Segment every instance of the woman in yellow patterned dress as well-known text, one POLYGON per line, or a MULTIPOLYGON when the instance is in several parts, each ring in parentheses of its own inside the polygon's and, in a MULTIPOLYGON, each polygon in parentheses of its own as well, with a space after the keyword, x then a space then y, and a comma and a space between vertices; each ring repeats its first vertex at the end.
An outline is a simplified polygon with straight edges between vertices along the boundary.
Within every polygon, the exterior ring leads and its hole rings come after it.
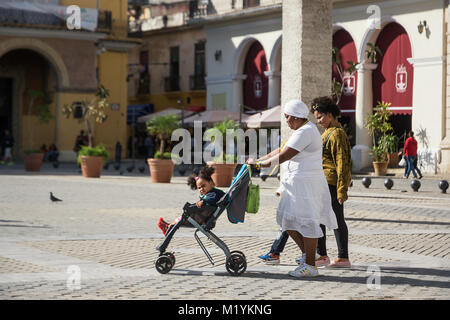
POLYGON ((347 192, 351 181, 351 147, 347 135, 337 120, 340 114, 340 110, 331 98, 327 97, 320 97, 313 100, 312 105, 312 111, 318 122, 325 130, 322 135, 323 147, 323 153, 322 157, 325 176, 327 180, 332 200, 332 205, 338 224, 338 228, 334 230, 338 248, 338 258, 331 263, 329 257, 327 256, 325 226, 321 225, 324 236, 318 240, 317 254, 321 256, 316 260, 316 266, 341 267, 351 267, 348 255, 348 229, 344 217, 344 203, 348 198, 347 192))

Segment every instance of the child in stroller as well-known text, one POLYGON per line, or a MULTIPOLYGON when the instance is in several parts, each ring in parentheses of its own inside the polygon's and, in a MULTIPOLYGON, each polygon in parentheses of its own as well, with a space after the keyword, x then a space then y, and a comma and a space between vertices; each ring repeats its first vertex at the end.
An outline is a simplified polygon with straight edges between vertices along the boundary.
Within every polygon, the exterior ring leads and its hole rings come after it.
MULTIPOLYGON (((212 179, 212 175, 215 170, 213 167, 206 166, 200 170, 198 176, 194 174, 188 177, 187 183, 192 190, 198 190, 200 194, 200 201, 193 204, 187 202, 183 208, 194 220, 200 224, 204 224, 207 219, 214 211, 212 207, 217 207, 217 202, 226 194, 221 190, 217 189, 212 179)), ((180 216, 171 223, 166 222, 161 216, 158 222, 158 226, 162 231, 164 235, 176 224, 183 218, 180 216)), ((182 226, 192 226, 187 223, 182 226)))
POLYGON ((226 210, 229 222, 234 224, 244 222, 248 188, 250 180, 248 165, 242 165, 240 171, 234 179, 226 193, 214 188, 214 183, 212 180, 213 168, 209 167, 204 168, 199 172, 198 179, 194 176, 189 177, 189 185, 193 186, 193 181, 195 181, 195 187, 200 191, 201 197, 200 202, 193 204, 186 203, 183 209, 183 213, 181 217, 177 219, 175 224, 167 224, 164 219, 160 219, 161 230, 166 230, 164 241, 155 248, 159 251, 159 255, 155 262, 155 266, 157 271, 162 274, 169 273, 175 264, 175 257, 173 252, 167 252, 166 250, 170 243, 172 238, 179 228, 183 226, 196 228, 194 233, 194 237, 213 266, 215 262, 196 233, 200 232, 203 234, 223 251, 226 257, 225 268, 232 276, 237 276, 245 272, 247 265, 245 255, 239 251, 231 251, 225 243, 216 235, 211 231, 215 226, 217 218, 226 210))

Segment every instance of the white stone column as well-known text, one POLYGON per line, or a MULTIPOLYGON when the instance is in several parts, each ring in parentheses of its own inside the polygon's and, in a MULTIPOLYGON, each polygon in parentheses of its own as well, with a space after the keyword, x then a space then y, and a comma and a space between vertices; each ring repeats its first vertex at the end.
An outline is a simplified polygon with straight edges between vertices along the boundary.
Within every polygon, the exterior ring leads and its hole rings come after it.
MULTIPOLYGON (((283 39, 282 62, 282 89, 281 99, 282 105, 292 99, 300 99, 309 105, 315 97, 329 95, 331 91, 332 65, 332 0, 284 0, 282 13, 283 39)), ((290 134, 290 130, 284 120, 281 120, 281 133, 283 142, 290 134)))
POLYGON ((236 74, 232 76, 232 94, 231 105, 229 109, 229 110, 237 112, 239 112, 239 105, 243 104, 243 82, 247 77, 247 75, 243 74, 236 74))
POLYGON ((268 78, 268 108, 269 108, 280 105, 281 101, 281 72, 271 71, 265 71, 264 73, 268 78))
POLYGON ((370 148, 372 145, 372 138, 365 126, 366 117, 372 113, 373 107, 372 72, 377 68, 377 64, 362 63, 364 64, 358 66, 357 70, 358 74, 358 79, 356 99, 355 118, 355 132, 356 144, 352 149, 353 170, 357 172, 364 168, 371 166, 370 148))

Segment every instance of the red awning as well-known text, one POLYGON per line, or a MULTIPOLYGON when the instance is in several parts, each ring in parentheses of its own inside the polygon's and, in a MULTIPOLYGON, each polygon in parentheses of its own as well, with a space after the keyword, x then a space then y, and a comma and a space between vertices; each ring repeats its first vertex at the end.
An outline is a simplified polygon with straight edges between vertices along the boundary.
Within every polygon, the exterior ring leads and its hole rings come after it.
POLYGON ((355 110, 357 85, 357 73, 351 74, 345 73, 344 70, 349 67, 349 60, 355 63, 358 61, 356 47, 354 41, 349 33, 345 29, 341 29, 333 34, 333 47, 338 48, 341 61, 341 66, 343 80, 337 70, 336 66, 333 66, 333 77, 336 81, 343 82, 344 87, 339 106, 341 110, 355 110))
POLYGON ((255 42, 250 48, 247 55, 245 63, 244 72, 247 76, 246 80, 244 82, 244 106, 250 106, 258 110, 263 110, 267 108, 268 100, 268 79, 264 72, 268 70, 268 66, 265 53, 263 47, 259 42, 255 42))
POLYGON ((397 23, 389 23, 381 32, 377 40, 376 44, 381 50, 383 54, 378 61, 378 67, 373 73, 373 105, 375 106, 380 101, 390 102, 392 111, 396 114, 411 114, 413 103, 413 66, 406 60, 412 56, 410 40, 404 28, 397 23))
POLYGON ((202 112, 206 110, 206 106, 188 106, 190 107, 185 107, 185 110, 189 111, 198 112, 202 112))

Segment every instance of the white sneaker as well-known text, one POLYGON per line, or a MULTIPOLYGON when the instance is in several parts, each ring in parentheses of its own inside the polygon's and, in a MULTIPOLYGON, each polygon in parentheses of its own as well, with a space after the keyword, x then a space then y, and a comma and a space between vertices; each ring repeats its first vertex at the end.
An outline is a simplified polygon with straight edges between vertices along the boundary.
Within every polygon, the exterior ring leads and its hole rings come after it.
POLYGON ((319 273, 317 267, 313 266, 311 266, 305 263, 300 265, 293 271, 289 271, 288 274, 291 276, 299 278, 306 277, 315 277, 319 275, 319 273))

